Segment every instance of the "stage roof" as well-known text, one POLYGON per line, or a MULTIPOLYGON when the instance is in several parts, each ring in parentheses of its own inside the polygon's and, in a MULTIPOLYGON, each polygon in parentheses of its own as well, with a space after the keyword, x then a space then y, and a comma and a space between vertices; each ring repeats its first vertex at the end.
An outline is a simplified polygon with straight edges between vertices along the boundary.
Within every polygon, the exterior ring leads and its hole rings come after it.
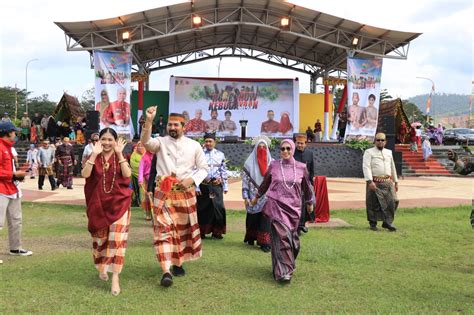
POLYGON ((386 58, 407 59, 410 41, 418 37, 420 33, 403 32, 370 26, 299 6, 280 0, 253 1, 245 0, 196 0, 191 2, 187 2, 102 20, 75 22, 55 22, 65 33, 67 51, 84 51, 101 50, 132 51, 134 58, 134 70, 144 73, 212 58, 231 57, 249 58, 306 73, 315 78, 330 74, 346 72, 346 55, 361 56, 373 56, 386 58), (287 16, 290 20, 289 28, 280 28, 280 19, 287 16), (193 27, 192 19, 195 15, 201 17, 203 24, 199 27, 193 27), (131 35, 129 40, 122 40, 122 33, 128 31, 131 35), (352 44, 355 37, 359 40, 356 46, 352 44))

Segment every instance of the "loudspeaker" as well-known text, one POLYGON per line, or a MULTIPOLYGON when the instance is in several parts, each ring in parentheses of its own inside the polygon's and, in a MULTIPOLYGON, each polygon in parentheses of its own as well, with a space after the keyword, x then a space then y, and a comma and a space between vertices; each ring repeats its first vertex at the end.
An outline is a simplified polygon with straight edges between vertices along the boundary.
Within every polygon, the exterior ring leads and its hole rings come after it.
POLYGON ((238 136, 225 136, 224 139, 224 141, 222 142, 227 143, 237 143, 238 141, 238 136))
POLYGON ((87 111, 86 116, 86 125, 88 130, 92 130, 96 132, 99 130, 99 111, 87 111))
POLYGON ((392 155, 394 160, 396 171, 398 176, 402 176, 402 169, 403 163, 402 156, 402 152, 392 151, 392 155))
POLYGON ((384 116, 383 119, 383 132, 387 134, 395 134, 395 117, 393 116, 384 116))
POLYGON ((391 133, 386 133, 386 143, 385 148, 388 149, 392 150, 392 153, 395 149, 395 138, 396 140, 395 134, 391 133))

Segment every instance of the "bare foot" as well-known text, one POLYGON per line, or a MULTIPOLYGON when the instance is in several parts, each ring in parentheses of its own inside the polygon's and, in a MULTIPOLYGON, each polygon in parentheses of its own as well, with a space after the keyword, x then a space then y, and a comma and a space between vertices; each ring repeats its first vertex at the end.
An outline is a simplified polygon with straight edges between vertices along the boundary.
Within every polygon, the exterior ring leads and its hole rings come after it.
POLYGON ((109 278, 107 273, 99 273, 99 278, 104 281, 108 281, 109 279, 109 278))
POLYGON ((111 294, 114 296, 115 296, 119 295, 121 290, 120 291, 119 278, 119 274, 113 273, 112 278, 111 294))

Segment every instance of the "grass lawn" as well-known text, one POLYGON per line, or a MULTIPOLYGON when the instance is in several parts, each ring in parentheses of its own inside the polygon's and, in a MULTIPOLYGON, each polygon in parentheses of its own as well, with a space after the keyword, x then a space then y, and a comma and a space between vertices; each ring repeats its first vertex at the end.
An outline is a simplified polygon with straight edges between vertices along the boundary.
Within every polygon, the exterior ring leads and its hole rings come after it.
POLYGON ((117 297, 110 295, 110 284, 99 280, 92 262, 90 237, 86 229, 86 217, 82 207, 24 203, 23 242, 25 247, 36 252, 30 257, 7 257, 7 229, 1 232, 0 258, 5 261, 0 267, 0 314, 35 313, 89 314, 94 313, 253 313, 279 314, 312 313, 397 313, 451 313, 474 314, 474 232, 469 223, 470 207, 400 209, 394 222, 399 229, 396 233, 369 231, 364 211, 336 211, 331 215, 345 220, 354 227, 341 229, 311 229, 301 240, 302 249, 297 261, 297 270, 290 285, 280 285, 273 280, 271 270, 271 256, 244 244, 245 213, 240 211, 227 211, 228 232, 223 241, 203 240, 203 259, 185 264, 187 275, 183 278, 176 278, 172 287, 165 289, 159 286, 161 274, 152 246, 152 229, 143 219, 142 210, 134 209, 125 266, 121 276, 122 293, 117 297))

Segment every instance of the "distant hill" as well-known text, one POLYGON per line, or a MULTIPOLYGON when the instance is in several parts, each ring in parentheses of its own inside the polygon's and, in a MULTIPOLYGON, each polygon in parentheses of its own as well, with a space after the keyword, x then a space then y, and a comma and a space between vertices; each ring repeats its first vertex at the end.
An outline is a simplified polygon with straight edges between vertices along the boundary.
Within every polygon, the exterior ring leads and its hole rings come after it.
MULTIPOLYGON (((438 116, 449 116, 469 114, 470 95, 449 94, 441 93, 435 93, 432 97, 431 114, 438 116)), ((426 104, 429 94, 422 94, 424 95, 419 95, 409 98, 408 101, 416 105, 424 114, 426 111, 426 104)))

